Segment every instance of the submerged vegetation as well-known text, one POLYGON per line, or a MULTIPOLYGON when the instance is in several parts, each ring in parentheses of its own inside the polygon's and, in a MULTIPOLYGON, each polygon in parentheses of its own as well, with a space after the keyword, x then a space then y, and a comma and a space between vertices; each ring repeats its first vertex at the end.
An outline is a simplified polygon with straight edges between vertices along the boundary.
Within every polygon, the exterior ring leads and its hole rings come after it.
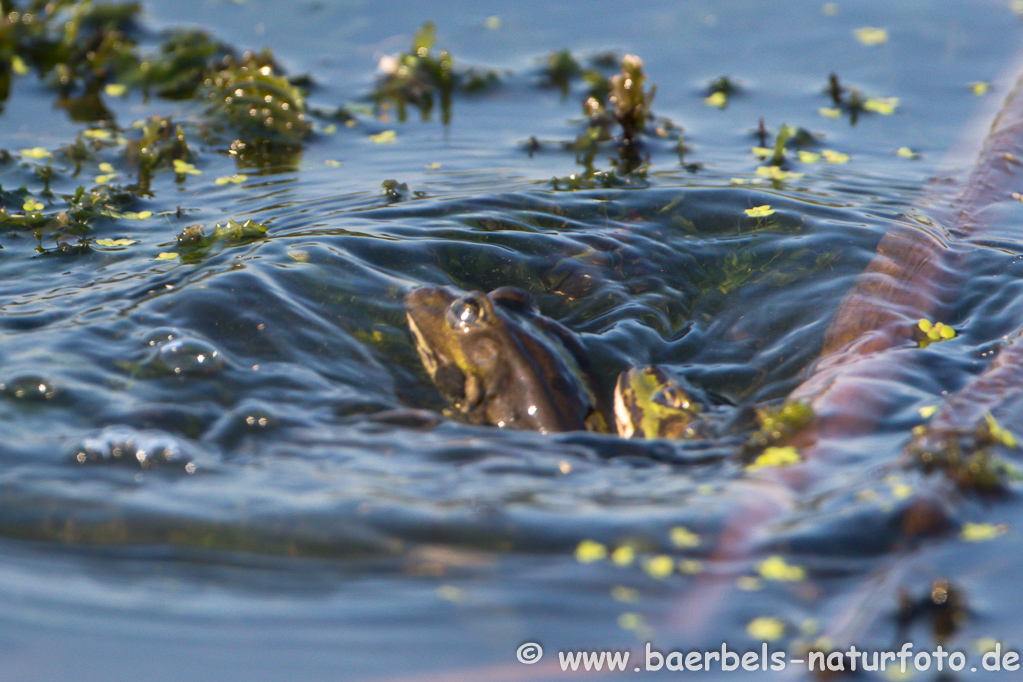
POLYGON ((497 85, 500 79, 495 71, 475 68, 457 71, 451 53, 442 49, 436 56, 432 51, 436 41, 436 30, 433 22, 426 22, 414 35, 410 51, 382 59, 378 67, 382 74, 371 96, 379 114, 393 106, 399 122, 407 121, 409 105, 418 108, 423 122, 431 119, 435 104, 439 104, 441 120, 445 125, 452 121, 452 97, 455 92, 478 92, 497 85))
POLYGON ((934 429, 927 425, 918 426, 914 431, 914 438, 906 448, 909 465, 928 473, 941 471, 962 490, 985 494, 1005 492, 1011 483, 1023 479, 1019 470, 1000 454, 1020 449, 1016 437, 997 422, 991 414, 987 414, 971 429, 934 429))

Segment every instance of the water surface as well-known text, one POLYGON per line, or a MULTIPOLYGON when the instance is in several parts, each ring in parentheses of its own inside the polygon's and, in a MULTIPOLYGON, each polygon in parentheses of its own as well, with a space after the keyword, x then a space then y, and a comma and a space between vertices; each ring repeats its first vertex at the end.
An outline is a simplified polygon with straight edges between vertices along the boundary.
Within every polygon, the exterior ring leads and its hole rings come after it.
MULTIPOLYGON (((837 305, 889 229, 938 229, 988 120, 1010 87, 1021 22, 1004 3, 648 3, 630 12, 610 3, 489 5, 485 14, 445 6, 327 2, 290 7, 250 2, 147 3, 144 40, 156 47, 163 29, 197 24, 239 49, 270 47, 288 73, 310 75, 309 106, 322 111, 356 104, 352 128, 314 117, 315 133, 293 158, 258 167, 199 137, 203 106, 130 94, 107 102, 121 130, 150 115, 172 115, 198 143, 197 175, 155 174, 151 195, 130 206, 153 217, 100 221, 89 237, 134 241, 70 254, 56 252, 59 230, 0 229, 0 384, 1 679, 559 679, 556 651, 601 648, 759 651, 771 625, 770 648, 793 653, 819 636, 870 650, 896 649, 907 636, 920 651, 942 643, 979 661, 978 644, 993 638, 1017 647, 1018 486, 993 500, 897 465, 920 411, 983 370, 1000 337, 1019 328, 1017 201, 997 204, 996 238, 966 260, 974 279, 948 320, 960 335, 920 352, 888 382, 897 399, 890 419, 800 480, 783 484, 745 473, 731 440, 696 443, 636 442, 601 435, 516 433, 449 420, 415 353, 401 301, 408 288, 426 284, 466 290, 515 285, 531 291, 543 312, 581 334, 608 391, 619 371, 634 364, 664 364, 732 403, 747 407, 784 398, 811 370, 837 305), (614 186, 564 190, 585 165, 564 145, 583 131, 580 81, 564 96, 539 73, 548 54, 566 47, 583 61, 606 52, 639 54, 658 88, 653 111, 682 127, 683 156, 677 132, 649 143, 649 167, 614 186), (379 58, 407 49, 414 30, 429 19, 458 64, 497 70, 501 84, 481 94, 456 96, 449 125, 368 111, 379 58), (798 177, 757 184, 759 120, 773 133, 783 123, 814 133, 806 151, 847 154, 843 162, 793 160, 798 177), (185 227, 229 220, 265 222, 267 237, 190 251, 175 240, 185 227), (870 96, 899 98, 893 114, 822 116, 829 73, 870 96), (900 594, 918 602, 933 591, 932 580, 948 580, 968 604, 950 637, 936 635, 941 611, 918 609, 900 623, 900 594), (712 81, 725 75, 740 86, 723 110, 705 103, 712 81), (548 655, 532 668, 514 659, 523 642, 540 642, 548 655), (965 522, 1008 531, 982 543, 962 539, 965 522), (793 582, 763 576, 766 559, 805 571, 793 582), (866 25, 887 28, 887 43, 864 46, 853 33, 866 25), (911 524, 920 509, 940 526, 919 534, 911 524), (582 562, 594 542, 616 553, 582 562), (744 211, 764 204, 776 213, 758 221, 744 211), (389 130, 396 141, 376 144, 370 136, 389 130), (386 179, 408 187, 387 195, 386 179), (215 181, 245 172, 241 183, 215 181)), ((44 82, 19 76, 2 113, 0 186, 44 197, 32 147, 55 150, 92 125, 70 120, 44 82)), ((101 171, 89 165, 78 174, 58 158, 52 190, 64 197, 101 171)), ((591 160, 596 170, 613 171, 608 144, 591 160)), ((9 211, 20 211, 21 194, 3 197, 9 211)), ((98 154, 116 164, 116 146, 98 154)))

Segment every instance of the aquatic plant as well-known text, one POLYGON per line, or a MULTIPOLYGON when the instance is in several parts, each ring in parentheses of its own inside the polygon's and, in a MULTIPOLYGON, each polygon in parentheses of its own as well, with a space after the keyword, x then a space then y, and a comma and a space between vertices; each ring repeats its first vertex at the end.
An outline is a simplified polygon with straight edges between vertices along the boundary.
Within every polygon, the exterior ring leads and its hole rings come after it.
POLYGON ((580 77, 583 72, 581 65, 571 54, 568 49, 552 52, 546 59, 546 64, 542 72, 544 84, 548 86, 557 88, 561 93, 563 99, 567 98, 572 81, 580 77))
POLYGON ((203 83, 206 98, 210 103, 208 115, 227 124, 245 141, 251 144, 270 143, 282 143, 286 145, 300 145, 311 131, 311 123, 305 118, 305 106, 302 93, 284 77, 276 73, 271 54, 265 51, 261 55, 247 54, 240 59, 226 57, 216 71, 207 77, 203 83))
POLYGON ((591 84, 591 93, 584 102, 584 109, 591 121, 599 125, 606 123, 609 115, 620 128, 621 140, 626 145, 633 144, 646 129, 648 120, 651 116, 651 107, 656 91, 656 85, 652 85, 649 89, 645 89, 646 76, 644 72, 642 59, 634 55, 627 55, 621 59, 621 71, 604 82, 595 79, 591 84))
POLYGON ((3 11, 0 17, 0 61, 3 65, 0 92, 5 97, 9 89, 11 69, 25 74, 33 69, 41 78, 48 78, 60 93, 59 105, 66 109, 74 120, 102 120, 111 118, 111 114, 103 105, 100 94, 108 79, 136 68, 138 63, 134 42, 127 34, 134 29, 134 21, 140 9, 138 3, 96 4, 80 0, 32 1, 22 8, 12 0, 3 3, 3 11))
MULTIPOLYGON (((646 146, 641 142, 641 136, 670 139, 676 142, 671 149, 678 154, 681 164, 686 148, 681 139, 681 129, 666 119, 653 117, 650 108, 657 86, 645 87, 646 78, 641 58, 633 55, 627 55, 620 60, 620 72, 608 78, 598 71, 585 71, 583 78, 589 86, 587 94, 582 103, 586 119, 586 129, 571 142, 562 144, 564 148, 577 154, 576 162, 584 168, 583 172, 564 177, 557 177, 552 180, 555 189, 578 189, 620 186, 646 186, 645 171, 648 163, 646 146), (594 161, 603 143, 614 142, 617 157, 610 160, 611 168, 605 172, 594 169, 594 161)), ((531 154, 540 148, 540 143, 533 138, 526 148, 531 154)))
POLYGON ((704 101, 709 106, 714 106, 722 109, 726 107, 729 99, 732 95, 738 91, 738 86, 727 76, 723 76, 713 80, 707 90, 707 94, 704 101))
POLYGON ((189 146, 185 134, 180 125, 174 124, 168 117, 154 116, 143 122, 139 128, 141 135, 128 141, 124 152, 126 160, 137 168, 137 184, 129 189, 141 195, 149 194, 151 181, 153 172, 162 167, 173 167, 174 161, 186 161, 192 159, 194 155, 189 146))
POLYGON ((948 428, 932 428, 928 425, 917 426, 913 432, 913 439, 905 448, 908 466, 920 469, 927 473, 941 471, 962 490, 988 494, 1005 491, 1010 482, 1021 480, 1020 472, 996 453, 1000 449, 1016 450, 1019 446, 1016 437, 997 422, 991 414, 987 415, 970 429, 948 428))
POLYGON ((123 83, 142 86, 147 97, 152 92, 163 98, 180 100, 195 97, 201 85, 209 78, 212 64, 233 54, 231 49, 200 30, 180 30, 172 32, 160 46, 159 51, 141 60, 136 72, 125 77, 123 83))
POLYGON ((820 114, 831 117, 837 117, 843 111, 849 115, 851 125, 856 125, 861 114, 865 112, 870 112, 885 115, 890 115, 894 113, 900 101, 895 97, 879 97, 867 95, 856 88, 847 88, 842 86, 836 73, 831 73, 824 91, 832 100, 835 108, 832 110, 822 109, 820 114))
POLYGON ((226 224, 216 224, 212 232, 206 233, 202 225, 193 225, 185 227, 175 238, 183 260, 197 260, 205 257, 213 246, 219 243, 230 245, 243 243, 265 237, 268 230, 268 226, 250 219, 240 223, 230 218, 226 224))
POLYGON ((787 441, 810 426, 813 422, 815 417, 813 410, 807 403, 796 400, 788 400, 780 404, 756 408, 756 419, 758 427, 747 439, 740 452, 744 461, 751 463, 769 447, 790 445, 787 441))
POLYGON ((914 330, 914 338, 917 342, 920 348, 925 348, 932 343, 953 339, 956 335, 954 328, 941 322, 933 322, 925 318, 921 318, 914 330))
POLYGON ((454 87, 453 58, 445 49, 435 56, 431 52, 437 34, 433 22, 426 22, 414 35, 410 52, 382 60, 380 65, 384 75, 377 85, 372 96, 378 108, 390 103, 396 108, 398 121, 407 120, 407 105, 411 104, 419 109, 423 121, 429 121, 436 97, 440 102, 442 123, 449 124, 451 117, 451 98, 454 87))

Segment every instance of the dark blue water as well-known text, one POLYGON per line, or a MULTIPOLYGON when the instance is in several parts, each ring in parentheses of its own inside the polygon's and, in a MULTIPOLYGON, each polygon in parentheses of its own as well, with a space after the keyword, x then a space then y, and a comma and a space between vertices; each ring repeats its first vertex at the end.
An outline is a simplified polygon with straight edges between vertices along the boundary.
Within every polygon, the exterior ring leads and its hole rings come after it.
MULTIPOLYGON (((141 21, 154 50, 163 29, 198 25, 240 50, 270 46, 287 72, 310 75, 309 105, 325 112, 347 104, 358 114, 352 128, 314 117, 315 134, 289 162, 254 168, 202 134, 203 105, 129 95, 107 100, 124 137, 147 115, 171 115, 196 143, 198 175, 155 174, 151 194, 124 208, 153 216, 99 220, 89 238, 132 240, 75 254, 56 251, 68 237, 55 222, 34 230, 0 225, 0 604, 0 680, 561 679, 556 651, 573 649, 760 650, 763 641, 793 657, 817 637, 874 651, 896 649, 907 636, 919 651, 943 644, 978 660, 987 639, 1018 648, 1018 482, 996 499, 960 492, 945 479, 897 464, 919 412, 982 371, 999 338, 1018 329, 1018 201, 994 206, 996 241, 964 261, 976 275, 954 320, 961 335, 892 372, 897 409, 872 432, 839 442, 840 456, 811 466, 806 480, 781 482, 742 471, 731 442, 640 442, 599 435, 516 433, 449 420, 416 355, 401 302, 406 289, 430 283, 465 290, 515 285, 532 292, 542 311, 580 334, 608 390, 621 369, 647 363, 667 365, 738 406, 787 396, 813 368, 833 312, 887 231, 939 224, 1012 80, 1021 22, 1004 3, 649 3, 631 10, 611 4, 448 6, 327 2, 288 6, 250 2, 147 3, 141 21), (607 51, 639 54, 657 91, 653 112, 678 124, 687 151, 680 160, 678 130, 648 144, 648 168, 619 187, 559 191, 586 168, 564 145, 584 130, 579 81, 565 98, 539 72, 548 54, 564 47, 584 61, 607 51), (481 94, 455 96, 450 124, 371 112, 369 100, 380 58, 408 49, 413 31, 429 19, 457 64, 496 70, 501 85, 481 94), (787 181, 756 181, 759 120, 773 134, 783 122, 814 134, 806 151, 847 154, 843 163, 792 158, 787 181), (894 114, 822 116, 829 73, 868 96, 899 98, 894 114), (267 237, 190 250, 175 239, 190 224, 211 228, 230 219, 265 222, 267 237), (948 580, 964 601, 951 636, 938 635, 942 610, 899 608, 933 593, 932 580, 948 580), (711 82, 724 75, 739 85, 723 110, 705 104, 711 82), (524 667, 514 655, 524 641, 543 644, 544 661, 524 667), (867 47, 853 33, 866 25, 886 28, 887 43, 867 47), (775 556, 797 572, 795 580, 775 580, 762 564, 775 556), (963 539, 967 522, 993 530, 988 541, 963 539), (769 221, 750 218, 745 208, 774 207, 769 221), (380 185, 391 178, 409 188, 389 197, 380 185), (376 143, 369 136, 392 130, 394 143, 376 143), (596 542, 610 555, 587 555, 596 542)), ((91 125, 70 120, 45 82, 17 77, 3 111, 0 146, 12 153, 0 170, 9 213, 33 196, 56 216, 79 184, 89 187, 104 161, 130 182, 118 142, 101 148, 79 174, 58 154, 49 198, 27 148, 59 149, 91 125)), ((610 171, 615 148, 606 144, 591 163, 610 171)))

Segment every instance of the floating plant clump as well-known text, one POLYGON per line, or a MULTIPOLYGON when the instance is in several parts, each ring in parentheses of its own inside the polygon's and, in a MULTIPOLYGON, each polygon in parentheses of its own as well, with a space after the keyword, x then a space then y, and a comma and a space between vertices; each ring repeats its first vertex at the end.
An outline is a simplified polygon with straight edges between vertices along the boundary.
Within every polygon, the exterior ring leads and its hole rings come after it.
POLYGON ((394 107, 398 121, 407 120, 409 104, 419 110, 423 121, 430 121, 435 103, 439 101, 442 122, 447 125, 451 120, 452 95, 455 91, 473 93, 489 89, 500 82, 498 74, 492 70, 473 68, 456 72, 452 54, 445 49, 434 55, 432 49, 436 41, 436 31, 433 22, 427 22, 416 32, 409 52, 383 58, 378 65, 382 74, 371 96, 379 113, 394 107))
POLYGON ((214 117, 223 119, 238 135, 247 140, 263 140, 293 145, 301 144, 312 128, 305 116, 305 105, 301 92, 284 77, 277 74, 268 57, 248 55, 242 61, 228 59, 223 68, 209 76, 204 83, 211 106, 209 112, 214 117))

